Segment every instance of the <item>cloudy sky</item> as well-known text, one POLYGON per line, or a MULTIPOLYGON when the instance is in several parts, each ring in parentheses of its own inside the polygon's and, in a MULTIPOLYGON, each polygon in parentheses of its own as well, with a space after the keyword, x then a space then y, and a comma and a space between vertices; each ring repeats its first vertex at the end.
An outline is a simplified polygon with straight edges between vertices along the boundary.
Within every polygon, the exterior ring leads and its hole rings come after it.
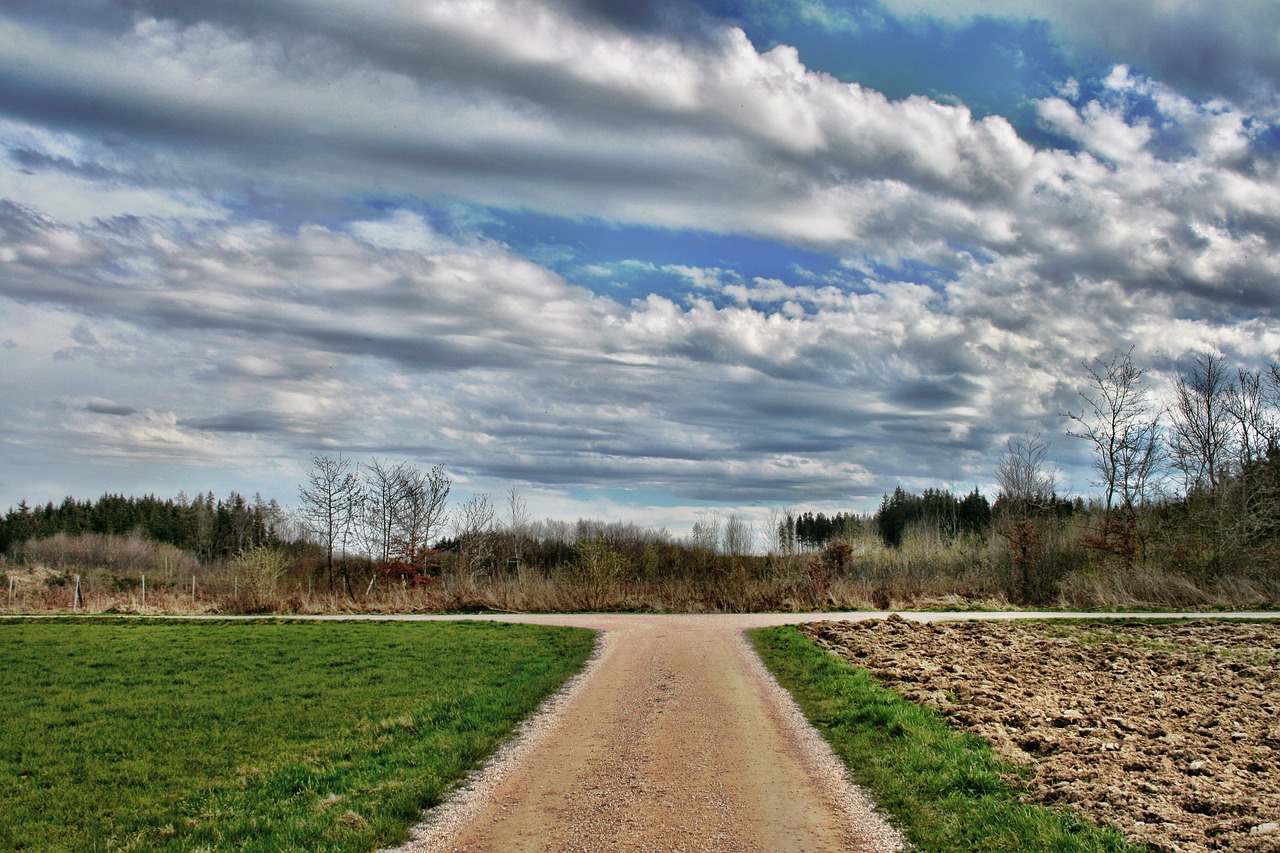
POLYGON ((259 492, 291 505, 313 453, 445 464, 459 495, 520 489, 535 516, 621 518, 683 530, 702 513, 762 513, 774 505, 870 510, 893 486, 988 490, 1008 437, 1043 433, 1070 491, 1089 493, 1086 448, 1064 434, 1086 361, 1129 349, 1157 383, 1207 347, 1242 365, 1259 366, 1280 352, 1280 7, 1272 0, 1059 0, 656 0, 223 0, 9 0, 0 14, 0 506, 118 493, 259 492))

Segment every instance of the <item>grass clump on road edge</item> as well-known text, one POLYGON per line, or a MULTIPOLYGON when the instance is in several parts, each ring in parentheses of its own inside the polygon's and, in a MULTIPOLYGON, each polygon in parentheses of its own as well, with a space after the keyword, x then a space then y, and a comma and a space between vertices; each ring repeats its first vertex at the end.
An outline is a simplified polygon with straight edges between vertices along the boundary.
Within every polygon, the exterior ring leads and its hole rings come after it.
POLYGON ((587 661, 595 636, 587 630, 474 622, 391 622, 171 621, 93 620, 0 621, 0 693, 6 700, 0 719, 0 850, 78 851, 119 850, 367 851, 401 842, 422 814, 514 730, 515 726, 587 661))
POLYGON ((1002 760, 978 737, 954 730, 937 711, 911 703, 876 683, 871 674, 819 649, 793 627, 775 627, 747 632, 757 652, 780 684, 788 690, 811 723, 822 733, 851 774, 916 849, 923 851, 1139 851, 1113 829, 1093 824, 1072 813, 1018 801, 1017 795, 1019 768, 1002 760))

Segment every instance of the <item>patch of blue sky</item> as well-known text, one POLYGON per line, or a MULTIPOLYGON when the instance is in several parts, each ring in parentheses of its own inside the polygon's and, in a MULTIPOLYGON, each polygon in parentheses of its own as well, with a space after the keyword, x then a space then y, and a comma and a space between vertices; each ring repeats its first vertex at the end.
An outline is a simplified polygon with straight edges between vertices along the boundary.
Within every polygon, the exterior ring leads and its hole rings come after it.
MULTIPOLYGON (((1174 160, 1194 156, 1198 153, 1189 136, 1185 124, 1177 117, 1171 116, 1163 110, 1154 92, 1140 86, 1118 90, 1104 89, 1092 94, 1090 98, 1117 112, 1126 125, 1147 127, 1152 134, 1145 147, 1157 157, 1168 160, 1174 160)), ((1198 109, 1206 114, 1213 114, 1228 108, 1220 103, 1201 101, 1193 101, 1198 109)), ((1130 75, 1139 78, 1146 76, 1142 69, 1130 68, 1130 75)), ((1255 119, 1251 118, 1246 121, 1246 127, 1256 128, 1255 119)), ((1272 139, 1273 144, 1280 143, 1280 135, 1272 139)))
MULTIPOLYGON (((580 220, 530 211, 454 205, 435 206, 420 200, 376 198, 365 201, 364 219, 372 211, 387 218, 402 210, 411 210, 436 232, 456 239, 474 235, 501 243, 516 253, 550 269, 570 283, 622 302, 658 295, 682 303, 693 295, 721 307, 739 302, 742 290, 728 296, 717 287, 698 287, 698 276, 713 283, 749 285, 757 279, 772 279, 795 285, 833 286, 849 292, 866 293, 877 283, 902 282, 926 285, 941 294, 959 277, 955 269, 909 258, 889 264, 865 258, 848 259, 751 236, 617 224, 595 219, 580 220)), ((956 253, 966 252, 981 264, 993 259, 979 248, 954 245, 956 253)), ((817 307, 800 305, 808 313, 817 307)))
POLYGON ((400 211, 409 211, 422 219, 424 223, 436 233, 452 238, 464 240, 476 235, 491 219, 488 209, 460 201, 445 199, 429 200, 417 197, 398 197, 368 198, 363 200, 357 218, 368 218, 370 211, 389 217, 400 211))
MULTIPOLYGON (((996 262, 996 257, 981 247, 975 244, 967 244, 952 240, 948 240, 947 244, 949 248, 958 254, 966 255, 970 257, 979 264, 984 265, 992 264, 996 262)), ((953 279, 958 276, 953 273, 953 279)))
MULTIPOLYGON (((1057 95, 1065 80, 1098 77, 1109 69, 1081 58, 1072 63, 1051 36, 1046 23, 978 18, 962 26, 923 19, 905 21, 892 18, 873 2, 825 3, 826 14, 814 14, 815 3, 770 10, 761 4, 738 7, 736 21, 762 51, 783 44, 795 46, 807 67, 881 92, 894 100, 916 95, 966 105, 977 118, 998 114, 1009 120, 1025 140, 1042 147, 1064 147, 1064 140, 1047 132, 1038 119, 1034 100, 1057 95)), ((729 4, 712 1, 711 11, 730 15, 729 4)))
POLYGON ((1268 122, 1254 116, 1248 122, 1250 133, 1251 146, 1255 154, 1266 154, 1274 157, 1280 154, 1280 125, 1268 122))
POLYGON ((690 278, 679 269, 718 271, 721 278, 747 282, 759 277, 793 282, 801 269, 818 276, 844 274, 845 270, 838 257, 750 236, 693 230, 677 230, 611 223, 596 219, 579 220, 532 212, 489 209, 489 218, 479 226, 486 237, 502 242, 517 253, 550 267, 570 282, 614 298, 643 298, 651 293, 679 300, 690 288, 690 278))

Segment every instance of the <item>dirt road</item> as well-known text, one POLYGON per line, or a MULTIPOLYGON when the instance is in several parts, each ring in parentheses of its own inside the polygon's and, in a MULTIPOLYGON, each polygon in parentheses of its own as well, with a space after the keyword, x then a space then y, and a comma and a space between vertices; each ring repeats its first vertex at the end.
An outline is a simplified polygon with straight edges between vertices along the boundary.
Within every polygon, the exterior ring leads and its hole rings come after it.
POLYGON ((550 617, 547 621, 605 630, 599 655, 554 711, 533 724, 509 755, 501 758, 466 793, 420 829, 406 851, 769 851, 896 850, 901 842, 848 781, 837 761, 770 677, 740 634, 752 618, 637 616, 550 617))

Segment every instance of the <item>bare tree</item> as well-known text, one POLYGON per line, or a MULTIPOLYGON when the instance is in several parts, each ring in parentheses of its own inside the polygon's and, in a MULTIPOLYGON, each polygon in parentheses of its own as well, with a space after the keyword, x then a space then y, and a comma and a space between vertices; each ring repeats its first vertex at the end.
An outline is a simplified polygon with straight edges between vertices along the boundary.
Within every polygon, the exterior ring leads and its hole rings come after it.
POLYGON ((365 549, 371 558, 380 563, 388 563, 391 559, 395 537, 397 511, 400 503, 399 494, 402 481, 403 463, 395 465, 375 457, 363 467, 364 475, 364 486, 359 516, 361 535, 365 549))
POLYGON ((723 553, 736 557, 750 554, 754 549, 755 534, 752 524, 736 514, 730 514, 725 522, 722 535, 722 545, 723 553))
POLYGON ((1280 366, 1273 364, 1265 371, 1240 369, 1226 394, 1226 408, 1231 425, 1232 478, 1210 504, 1219 517, 1221 551, 1240 556, 1247 544, 1266 540, 1276 528, 1280 512, 1280 485, 1275 477, 1272 459, 1277 447, 1277 410, 1280 405, 1280 366))
POLYGON ((996 477, 999 493, 996 504, 998 512, 994 530, 1006 539, 1008 556, 1019 579, 1023 599, 1029 601, 1042 599, 1047 593, 1045 586, 1045 573, 1048 545, 1047 534, 1052 534, 1051 526, 1044 523, 1053 504, 1056 490, 1056 475, 1045 459, 1050 445, 1037 434, 1008 439, 1005 453, 997 464, 996 477))
POLYGON ((1098 358, 1085 368, 1089 375, 1089 388, 1077 392, 1086 405, 1080 414, 1068 413, 1068 417, 1078 426, 1068 434, 1091 442, 1093 450, 1093 466, 1100 478, 1095 484, 1103 489, 1104 518, 1109 521, 1114 504, 1118 502, 1127 515, 1132 515, 1135 506, 1145 502, 1160 458, 1159 429, 1159 413, 1152 408, 1148 389, 1143 380, 1144 370, 1133 365, 1131 350, 1104 362, 1098 358))
POLYGON ((707 519, 695 522, 691 529, 690 536, 690 543, 693 548, 706 550, 713 553, 718 551, 721 540, 719 518, 712 514, 707 519))
POLYGON ((466 567, 473 579, 487 570, 494 560, 494 532, 496 525, 497 513, 488 494, 483 493, 472 496, 455 514, 453 521, 454 534, 460 545, 461 563, 466 567))
POLYGON ((524 545, 528 535, 529 516, 526 502, 517 489, 512 487, 507 496, 507 505, 508 517, 507 524, 511 547, 510 559, 518 570, 523 559, 524 545))
MULTIPOLYGON (((1280 362, 1273 361, 1269 363, 1264 375, 1267 388, 1267 398, 1272 408, 1280 408, 1280 362)), ((186 497, 181 492, 180 496, 186 497)))
POLYGON ((452 482, 439 464, 425 473, 415 465, 405 464, 397 467, 395 474, 396 489, 395 530, 392 553, 400 560, 414 566, 420 566, 432 540, 447 522, 447 504, 452 482))
POLYGON ((1251 464, 1265 458, 1266 452, 1275 445, 1277 437, 1276 401, 1273 396, 1275 388, 1268 380, 1268 376, 1260 371, 1251 371, 1240 369, 1235 382, 1228 387, 1226 395, 1226 411, 1231 421, 1234 435, 1235 462, 1241 472, 1251 464))
POLYGON ((767 533, 768 539, 767 547, 770 553, 785 557, 791 557, 795 552, 795 511, 792 507, 776 508, 770 510, 766 523, 768 527, 767 533))
POLYGON ((1229 408, 1232 386, 1223 358, 1212 351, 1195 356, 1193 364, 1175 379, 1173 405, 1170 413, 1171 423, 1170 451, 1172 464, 1181 473, 1186 491, 1213 491, 1227 472, 1225 467, 1230 455, 1232 434, 1229 408))
POLYGON ((492 532, 497 524, 497 512, 488 493, 479 493, 471 497, 457 512, 453 521, 453 527, 455 535, 460 538, 464 538, 481 534, 492 532))
POLYGON ((301 523, 317 540, 326 552, 326 577, 331 591, 334 584, 334 549, 344 550, 351 531, 353 518, 359 501, 360 489, 359 479, 350 469, 350 461, 340 455, 336 459, 326 456, 312 456, 312 469, 305 484, 299 487, 301 523))
POLYGON ((997 464, 996 479, 1000 494, 1004 501, 1012 505, 1041 509, 1049 506, 1056 491, 1056 473, 1045 460, 1050 445, 1037 434, 1010 438, 1007 443, 1006 452, 997 464))

